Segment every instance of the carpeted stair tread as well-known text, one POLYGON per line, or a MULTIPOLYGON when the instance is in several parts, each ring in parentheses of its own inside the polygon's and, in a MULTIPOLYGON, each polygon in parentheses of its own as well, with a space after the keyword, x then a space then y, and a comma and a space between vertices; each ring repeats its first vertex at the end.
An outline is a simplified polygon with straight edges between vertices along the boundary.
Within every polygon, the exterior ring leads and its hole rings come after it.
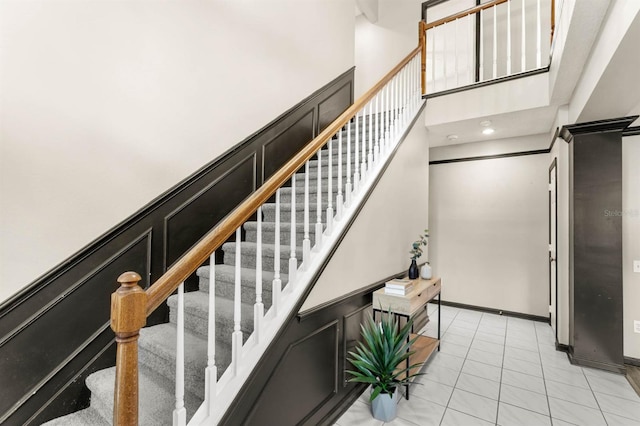
MULTIPOLYGON (((256 252, 257 244, 252 242, 241 242, 241 265, 246 268, 255 269, 256 263, 256 252)), ((265 244, 262 244, 262 260, 263 270, 273 270, 274 266, 275 248, 275 244, 265 244)), ((235 265, 235 258, 236 242, 229 242, 222 245, 224 253, 224 263, 228 265, 235 265)), ((290 252, 290 245, 280 244, 280 254, 281 270, 288 266, 290 252)), ((302 259, 302 234, 297 241, 299 245, 296 249, 296 257, 299 265, 302 259)), ((310 232, 314 231, 310 226, 310 232)))
MULTIPOLYGON (((275 244, 275 222, 262 222, 262 240, 263 244, 275 244)), ((280 244, 290 244, 290 239, 291 221, 280 222, 280 244)), ((247 222, 243 225, 246 232, 246 241, 255 242, 257 238, 257 222, 247 222)), ((304 229, 304 224, 296 222, 296 236, 298 240, 303 235, 304 229)), ((309 233, 312 246, 315 242, 315 227, 314 231, 309 233)))
MULTIPOLYGON (((184 294, 185 312, 185 328, 205 339, 208 333, 208 322, 209 294, 201 291, 195 291, 184 294)), ((216 321, 216 340, 220 340, 221 336, 230 335, 234 327, 234 311, 233 300, 222 297, 215 297, 216 321)), ((241 328, 245 334, 252 332, 253 328, 253 305, 255 301, 255 296, 250 300, 241 302, 241 328)), ((177 317, 176 309, 177 305, 177 295, 173 295, 168 298, 167 303, 170 308, 170 323, 175 324, 177 317)), ((204 340, 206 348, 206 340, 204 340)))
MULTIPOLYGON (((139 373, 139 426, 172 425, 172 415, 175 404, 175 387, 169 388, 150 377, 142 368, 139 373)), ((95 407, 103 419, 113 419, 113 395, 115 379, 115 367, 111 367, 92 374, 87 378, 86 383, 92 394, 92 407, 95 407), (94 399, 99 399, 100 403, 94 405, 94 399)), ((187 421, 193 415, 202 401, 185 392, 185 405, 187 413, 187 421)))
POLYGON ((106 420, 93 408, 90 407, 62 417, 57 418, 42 424, 44 426, 108 426, 112 424, 106 420))
MULTIPOLYGON (((175 379, 175 361, 177 333, 175 324, 165 323, 141 329, 140 333, 139 354, 139 362, 148 369, 159 374, 171 382, 175 379)), ((207 340, 185 328, 185 388, 193 394, 203 398, 204 394, 204 373, 207 362, 207 340)))
MULTIPOLYGON (((215 273, 216 287, 215 292, 216 296, 231 299, 233 298, 235 289, 235 266, 222 264, 215 265, 215 273)), ((241 286, 242 300, 255 300, 256 268, 241 268, 241 286)), ((262 277, 263 299, 266 305, 270 306, 272 285, 274 275, 274 271, 262 271, 262 277)), ((210 267, 207 265, 196 270, 199 277, 199 287, 200 291, 208 293, 210 282, 210 267)), ((282 288, 288 281, 288 275, 281 272, 280 277, 282 284, 282 288)), ((281 264, 281 269, 286 270, 284 269, 281 264)), ((288 271, 288 263, 286 267, 288 271)))

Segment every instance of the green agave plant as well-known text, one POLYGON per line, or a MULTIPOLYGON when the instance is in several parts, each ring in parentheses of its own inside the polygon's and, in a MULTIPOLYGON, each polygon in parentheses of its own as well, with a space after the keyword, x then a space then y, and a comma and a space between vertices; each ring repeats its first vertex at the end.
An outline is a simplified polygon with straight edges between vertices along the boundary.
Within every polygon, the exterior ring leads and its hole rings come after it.
POLYGON ((353 376, 348 381, 370 384, 373 388, 370 399, 372 401, 381 393, 393 394, 396 387, 407 384, 414 377, 423 373, 410 374, 410 370, 420 366, 424 363, 417 363, 406 367, 406 361, 414 352, 408 350, 417 338, 409 339, 412 321, 408 321, 406 325, 400 329, 396 317, 388 313, 384 313, 380 322, 376 323, 370 315, 361 328, 361 333, 364 340, 358 343, 354 351, 349 352, 350 358, 348 359, 357 371, 346 371, 353 376))

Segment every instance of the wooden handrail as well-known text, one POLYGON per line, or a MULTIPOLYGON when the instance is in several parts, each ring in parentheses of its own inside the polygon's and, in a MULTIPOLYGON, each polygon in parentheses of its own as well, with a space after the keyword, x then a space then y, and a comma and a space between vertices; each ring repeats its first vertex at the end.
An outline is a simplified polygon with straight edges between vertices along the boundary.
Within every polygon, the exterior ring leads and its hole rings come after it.
POLYGON ((430 23, 426 23, 425 27, 425 31, 438 26, 451 22, 469 15, 475 14, 481 11, 506 2, 509 0, 495 0, 490 2, 477 6, 435 21, 430 23))
POLYGON ((154 310, 176 290, 178 286, 192 274, 217 249, 263 204, 297 171, 335 134, 361 109, 411 60, 421 51, 422 47, 418 46, 376 84, 364 94, 316 137, 303 148, 239 206, 229 214, 188 252, 172 266, 152 285, 146 290, 147 298, 147 316, 151 314, 154 310))

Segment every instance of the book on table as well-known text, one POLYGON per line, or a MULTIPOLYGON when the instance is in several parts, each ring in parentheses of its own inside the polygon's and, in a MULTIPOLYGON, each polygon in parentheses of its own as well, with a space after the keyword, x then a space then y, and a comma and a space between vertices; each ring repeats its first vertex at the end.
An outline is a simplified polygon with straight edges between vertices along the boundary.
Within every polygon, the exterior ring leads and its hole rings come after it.
POLYGON ((409 293, 413 288, 413 281, 408 279, 395 279, 390 281, 386 282, 385 287, 385 293, 390 294, 401 295, 405 295, 409 293))

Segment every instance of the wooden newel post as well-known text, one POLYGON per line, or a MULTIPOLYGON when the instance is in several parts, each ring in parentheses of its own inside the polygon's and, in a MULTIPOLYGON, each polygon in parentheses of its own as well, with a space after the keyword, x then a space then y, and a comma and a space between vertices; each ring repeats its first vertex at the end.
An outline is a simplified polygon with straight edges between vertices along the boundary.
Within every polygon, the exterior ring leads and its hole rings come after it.
POLYGON ((114 402, 114 417, 113 422, 114 426, 133 425, 138 426, 138 345, 139 331, 146 323, 146 303, 147 295, 138 284, 141 279, 140 275, 134 272, 125 272, 117 278, 121 286, 111 295, 111 327, 116 335, 117 348, 114 402))
POLYGON ((421 85, 422 95, 426 94, 426 29, 425 31, 426 23, 423 19, 419 23, 419 42, 421 49, 421 85))

